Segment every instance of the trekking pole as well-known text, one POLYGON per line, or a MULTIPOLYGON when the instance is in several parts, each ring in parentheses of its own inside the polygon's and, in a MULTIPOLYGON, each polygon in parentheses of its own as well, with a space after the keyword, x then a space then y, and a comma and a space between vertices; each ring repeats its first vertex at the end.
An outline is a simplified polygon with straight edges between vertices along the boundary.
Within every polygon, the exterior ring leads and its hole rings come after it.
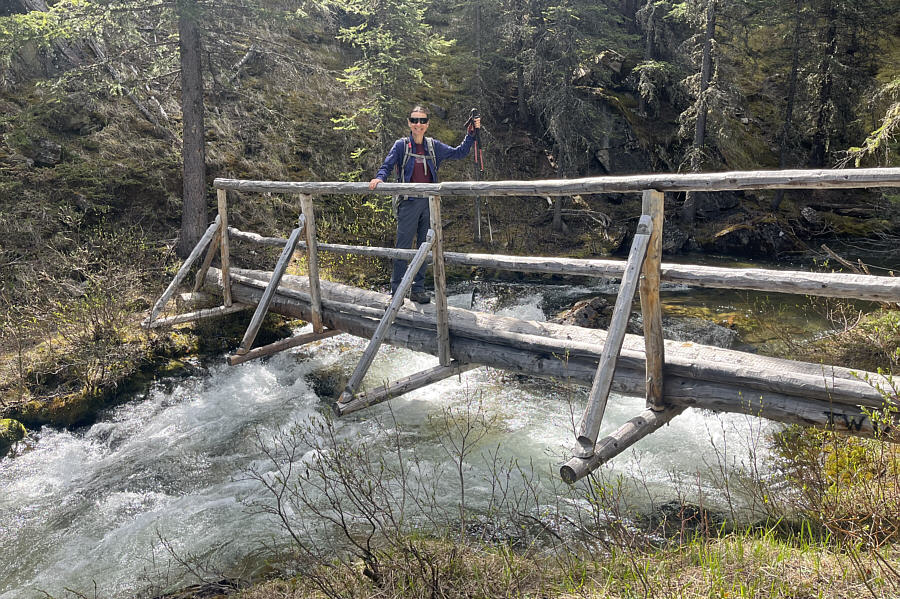
MULTIPOLYGON (((477 108, 473 108, 465 125, 466 128, 473 127, 475 140, 474 145, 474 173, 475 181, 480 181, 484 170, 482 146, 480 135, 480 128, 474 128, 474 120, 480 116, 477 108)), ((474 209, 474 241, 478 243, 482 243, 481 222, 481 211, 482 205, 480 196, 475 196, 474 209)))

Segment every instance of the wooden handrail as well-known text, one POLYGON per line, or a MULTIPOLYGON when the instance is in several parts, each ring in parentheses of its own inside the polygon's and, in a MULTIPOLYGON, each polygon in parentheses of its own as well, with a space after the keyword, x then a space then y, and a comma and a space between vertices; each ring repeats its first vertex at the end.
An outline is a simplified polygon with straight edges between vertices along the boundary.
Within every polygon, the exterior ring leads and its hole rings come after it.
POLYGON ((462 181, 431 184, 399 183, 382 183, 374 190, 370 190, 366 182, 301 182, 263 181, 216 178, 212 185, 218 189, 274 193, 388 195, 399 194, 429 196, 548 196, 599 193, 640 193, 649 189, 660 191, 708 191, 783 189, 838 189, 872 187, 900 187, 900 168, 870 168, 866 169, 777 170, 773 171, 737 171, 712 173, 657 174, 593 177, 574 179, 519 181, 462 181))

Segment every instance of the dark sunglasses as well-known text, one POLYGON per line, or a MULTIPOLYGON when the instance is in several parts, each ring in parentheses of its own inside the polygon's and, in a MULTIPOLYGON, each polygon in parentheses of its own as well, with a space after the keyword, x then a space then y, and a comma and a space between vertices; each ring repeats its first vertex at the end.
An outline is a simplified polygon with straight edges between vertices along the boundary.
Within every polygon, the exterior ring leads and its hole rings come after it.
POLYGON ((413 124, 427 124, 430 118, 426 117, 408 117, 409 122, 413 124))

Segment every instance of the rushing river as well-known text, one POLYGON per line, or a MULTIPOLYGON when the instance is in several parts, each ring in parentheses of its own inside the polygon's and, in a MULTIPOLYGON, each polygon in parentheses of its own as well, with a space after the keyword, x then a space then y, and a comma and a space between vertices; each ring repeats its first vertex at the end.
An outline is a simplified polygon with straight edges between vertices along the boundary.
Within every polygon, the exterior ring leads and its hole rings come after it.
MULTIPOLYGON (((93 597, 120 597, 152 592, 193 582, 171 556, 207 556, 212 567, 225 571, 264 563, 263 543, 285 541, 285 534, 272 519, 247 508, 251 502, 268 500, 260 484, 246 476, 248 469, 272 469, 256 439, 328 412, 330 397, 318 398, 311 382, 322 372, 338 369, 349 375, 359 358, 366 341, 342 334, 315 345, 229 368, 223 361, 199 367, 196 376, 156 384, 143 396, 106 413, 97 424, 75 432, 45 428, 31 435, 14 457, 0 461, 0 599, 66 596, 66 588, 93 597)), ((393 400, 391 425, 417 441, 413 449, 418 458, 438 464, 448 462, 447 454, 435 440, 430 419, 448 406, 465 405, 476 392, 486 414, 495 420, 488 445, 499 446, 502 457, 535 467, 544 485, 556 479, 559 465, 573 447, 572 412, 581 413, 588 390, 528 379, 481 368, 393 400)), ((604 467, 607 474, 635 482, 633 502, 648 509, 679 496, 713 503, 723 498, 715 476, 725 447, 729 456, 739 456, 773 424, 742 416, 708 414, 691 409, 604 467)), ((474 295, 475 308, 527 319, 544 320, 547 313, 578 298, 615 291, 615 287, 598 284, 592 287, 546 287, 481 284, 474 295)), ((437 358, 385 346, 365 381, 374 384, 435 366, 437 358)), ((374 416, 388 414, 388 406, 382 405, 335 422, 340 436, 378 442, 385 430, 371 424, 374 416)), ((611 430, 642 410, 644 399, 612 395, 601 434, 611 430)), ((744 298, 742 307, 721 293, 702 298, 721 312, 746 313, 753 302, 744 298)), ((468 458, 467 480, 481 481, 489 474, 479 449, 468 458)), ((475 509, 486 500, 486 484, 474 484, 467 490, 469 505, 475 509)), ((682 333, 703 343, 720 338, 719 326, 682 333)), ((689 303, 686 289, 668 289, 666 305, 677 306, 689 303)), ((458 508, 451 478, 445 498, 448 514, 458 508)), ((451 304, 467 305, 473 298, 471 287, 452 297, 451 304)))

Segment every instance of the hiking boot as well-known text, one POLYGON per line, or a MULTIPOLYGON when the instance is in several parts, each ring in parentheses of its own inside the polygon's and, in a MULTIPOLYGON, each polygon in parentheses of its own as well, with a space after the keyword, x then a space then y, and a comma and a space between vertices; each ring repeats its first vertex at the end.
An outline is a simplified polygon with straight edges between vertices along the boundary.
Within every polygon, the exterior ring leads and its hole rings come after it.
POLYGON ((418 304, 429 304, 431 301, 431 296, 427 292, 423 291, 412 291, 410 295, 410 299, 414 302, 418 304))

